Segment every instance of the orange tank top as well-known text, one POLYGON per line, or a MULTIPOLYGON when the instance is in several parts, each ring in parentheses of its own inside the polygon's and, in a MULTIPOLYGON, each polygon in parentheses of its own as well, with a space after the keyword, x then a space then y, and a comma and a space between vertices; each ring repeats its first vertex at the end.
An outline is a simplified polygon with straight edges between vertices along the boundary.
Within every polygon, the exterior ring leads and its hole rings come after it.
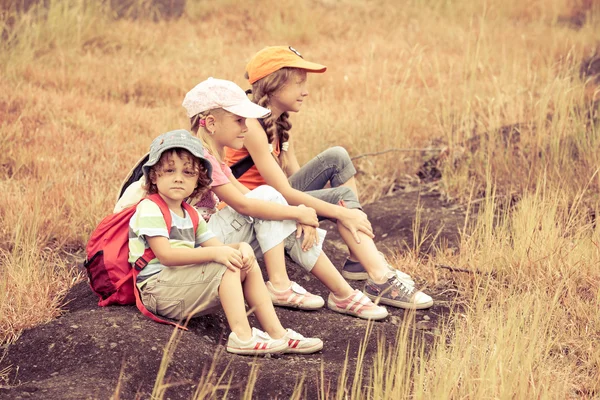
MULTIPOLYGON (((267 184, 254 164, 250 169, 249 169, 241 176, 236 179, 249 189, 252 190, 259 186, 267 184)), ((249 154, 245 147, 239 150, 235 150, 227 147, 225 149, 225 163, 230 166, 245 158, 249 154)), ((281 151, 279 147, 278 138, 274 138, 272 145, 273 145, 273 150, 271 154, 278 158, 281 151)))

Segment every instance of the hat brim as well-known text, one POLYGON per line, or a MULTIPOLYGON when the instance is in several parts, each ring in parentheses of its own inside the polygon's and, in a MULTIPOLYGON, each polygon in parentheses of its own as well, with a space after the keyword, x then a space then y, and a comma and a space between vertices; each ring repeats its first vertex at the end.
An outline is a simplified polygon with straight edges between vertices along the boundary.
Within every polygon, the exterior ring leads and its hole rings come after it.
POLYGON ((267 116, 272 112, 268 109, 254 103, 249 100, 247 102, 245 101, 242 103, 231 106, 223 107, 223 109, 236 115, 241 117, 248 118, 262 118, 267 116))
POLYGON ((283 68, 295 68, 304 70, 313 73, 324 73, 327 69, 327 67, 323 65, 307 61, 299 57, 296 60, 292 61, 286 59, 285 61, 278 63, 274 64, 270 70, 266 70, 257 76, 251 77, 248 80, 251 85, 259 80, 264 78, 269 75, 283 68))
POLYGON ((177 148, 181 148, 186 150, 190 152, 194 157, 198 158, 203 165, 207 171, 208 177, 212 184, 212 164, 204 156, 204 154, 199 154, 185 146, 180 143, 173 143, 175 144, 165 146, 157 157, 149 159, 142 167, 143 174, 146 179, 146 182, 150 182, 149 173, 151 167, 157 164, 163 154, 167 151, 177 148))

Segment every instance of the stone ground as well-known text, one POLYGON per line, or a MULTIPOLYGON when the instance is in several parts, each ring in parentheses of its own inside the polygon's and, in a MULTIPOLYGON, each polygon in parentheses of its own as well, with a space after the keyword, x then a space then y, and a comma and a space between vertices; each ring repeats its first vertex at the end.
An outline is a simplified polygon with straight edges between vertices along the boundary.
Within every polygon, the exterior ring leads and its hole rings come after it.
MULTIPOLYGON (((0 381, 0 399, 107 399, 113 396, 118 386, 121 399, 150 398, 164 349, 173 331, 171 327, 155 323, 140 314, 134 306, 100 308, 85 281, 73 287, 67 296, 63 315, 50 323, 25 331, 17 342, 5 348, 0 364, 0 371, 10 367, 8 383, 0 381)), ((325 345, 321 352, 311 355, 288 355, 257 359, 227 354, 223 350, 228 332, 223 312, 193 320, 188 331, 182 334, 166 376, 174 385, 168 389, 164 398, 175 399, 190 399, 203 372, 215 360, 216 370, 219 374, 227 368, 226 376, 232 376, 233 386, 229 393, 230 398, 241 398, 253 362, 259 367, 254 398, 289 398, 300 377, 304 376, 304 398, 317 398, 322 374, 327 385, 334 388, 346 358, 351 378, 355 369, 357 355, 367 327, 366 321, 338 314, 325 309, 313 312, 307 312, 277 308, 282 323, 308 336, 321 336, 325 345), (215 350, 222 351, 215 358, 215 350)), ((412 242, 412 227, 418 205, 422 208, 421 225, 434 234, 440 232, 437 240, 443 240, 451 246, 457 242, 458 229, 464 223, 464 210, 457 206, 445 203, 437 193, 398 188, 394 193, 365 208, 373 224, 378 245, 386 253, 412 242)), ((448 318, 450 301, 447 288, 440 284, 425 290, 436 300, 433 308, 416 312, 415 324, 417 337, 430 347, 440 321, 448 318)), ((365 364, 370 365, 377 350, 377 337, 383 335, 389 342, 393 341, 405 314, 404 310, 387 307, 392 314, 383 321, 375 323, 366 348, 365 364)), ((345 258, 345 248, 332 223, 322 224, 329 230, 325 250, 336 266, 341 267, 345 258)), ((326 298, 328 292, 322 284, 288 260, 291 279, 299 282, 310 291, 326 298)), ((350 282, 355 288, 362 288, 363 282, 350 282)))

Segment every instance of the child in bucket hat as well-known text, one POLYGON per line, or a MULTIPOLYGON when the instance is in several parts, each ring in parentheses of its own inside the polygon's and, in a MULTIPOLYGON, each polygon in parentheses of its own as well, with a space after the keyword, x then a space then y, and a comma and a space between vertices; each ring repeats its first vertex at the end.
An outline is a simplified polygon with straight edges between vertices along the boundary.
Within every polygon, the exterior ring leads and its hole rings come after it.
MULTIPOLYGON (((395 307, 414 309, 428 308, 434 304, 432 298, 415 288, 415 284, 410 276, 392 267, 378 250, 373 240, 374 236, 372 227, 359 202, 355 178, 356 171, 347 152, 343 147, 337 146, 324 151, 301 168, 297 160, 290 138, 291 124, 289 120, 290 113, 297 113, 308 95, 307 82, 308 73, 324 73, 326 66, 306 61, 295 48, 284 46, 271 46, 263 49, 254 55, 246 66, 246 77, 252 86, 252 99, 256 104, 271 109, 270 115, 248 123, 245 149, 227 149, 226 162, 231 165, 250 155, 255 164, 238 180, 250 189, 265 184, 271 185, 285 196, 286 200, 293 204, 302 203, 315 209, 319 217, 334 220, 341 236, 348 247, 350 253, 342 269, 342 275, 347 279, 368 280, 363 291, 370 299, 395 307)), ((328 306, 335 310, 346 307, 347 299, 329 295, 328 306)))
POLYGON ((231 353, 253 355, 290 352, 299 353, 310 353, 321 350, 323 342, 316 338, 307 338, 290 329, 284 329, 279 320, 272 305, 252 248, 246 243, 233 243, 225 245, 215 237, 201 217, 194 233, 191 213, 198 213, 191 207, 182 207, 188 197, 205 193, 210 190, 212 165, 204 156, 205 150, 200 140, 184 130, 175 130, 159 136, 152 142, 148 160, 143 166, 146 193, 158 193, 171 211, 172 225, 169 233, 158 205, 149 199, 141 201, 130 221, 129 259, 135 261, 150 247, 156 256, 139 274, 137 283, 142 301, 148 310, 158 315, 179 320, 185 319, 211 312, 219 306, 223 306, 231 331, 227 344, 227 351, 231 353), (251 328, 246 313, 245 300, 252 309, 267 332, 251 328))

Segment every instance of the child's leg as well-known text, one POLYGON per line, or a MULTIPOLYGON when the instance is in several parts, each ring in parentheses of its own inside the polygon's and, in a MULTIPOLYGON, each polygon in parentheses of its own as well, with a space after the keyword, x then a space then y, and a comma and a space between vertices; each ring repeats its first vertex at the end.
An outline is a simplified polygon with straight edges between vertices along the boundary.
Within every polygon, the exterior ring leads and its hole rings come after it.
MULTIPOLYGON (((263 220, 255 219, 253 225, 255 237, 261 252, 262 252, 269 280, 272 286, 278 290, 283 290, 288 288, 291 284, 286 268, 285 259, 284 245, 283 241, 288 237, 296 233, 296 222, 291 220, 283 221, 263 220)), ((277 191, 273 188, 265 185, 257 188, 245 195, 248 197, 276 203, 283 205, 288 204, 284 197, 277 191)))
POLYGON ((357 201, 359 201, 358 197, 358 193, 356 181, 355 177, 353 176, 340 186, 344 187, 348 187, 353 192, 356 197, 357 201))
POLYGON ((236 272, 227 269, 223 275, 219 289, 219 297, 230 328, 241 340, 245 341, 249 340, 252 336, 251 328, 247 317, 243 291, 242 286, 242 281, 244 278, 244 273, 237 270, 236 272))
POLYGON ((318 279, 338 298, 345 298, 351 295, 354 291, 352 287, 348 283, 342 276, 332 263, 325 253, 321 253, 314 266, 310 272, 318 279))
MULTIPOLYGON (((263 255, 269 278, 274 285, 288 287, 290 283, 285 266, 283 240, 297 230, 295 221, 285 221, 263 220, 242 215, 230 207, 226 207, 210 218, 208 226, 224 244, 244 242, 250 243, 258 257, 263 255)), ((285 198, 273 188, 265 185, 257 188, 246 194, 247 197, 287 205, 285 198)))
POLYGON ((285 262, 285 251, 283 241, 281 243, 264 253, 263 256, 269 280, 275 289, 280 290, 284 290, 290 286, 291 282, 288 275, 285 262))
POLYGON ((290 185, 294 188, 303 192, 324 189, 329 184, 333 188, 345 185, 356 191, 356 184, 353 182, 348 183, 357 172, 347 152, 343 147, 336 146, 326 150, 319 154, 299 169, 296 173, 289 177, 290 185))
POLYGON ((148 310, 155 314, 177 320, 181 320, 211 312, 220 307, 218 294, 221 278, 227 269, 224 265, 216 263, 207 263, 177 268, 165 268, 157 274, 138 284, 141 294, 142 301, 148 310))
POLYGON ((355 316, 362 318, 375 320, 385 318, 388 314, 385 308, 377 306, 362 293, 352 288, 333 265, 327 256, 322 252, 322 244, 324 237, 322 230, 318 230, 320 240, 318 245, 306 252, 302 252, 300 240, 291 237, 286 240, 286 248, 294 261, 310 272, 324 284, 331 292, 327 300, 328 307, 334 311, 355 316))
POLYGON ((252 269, 248 271, 245 279, 243 283, 243 291, 246 299, 249 305, 253 310, 262 327, 272 338, 277 339, 283 337, 286 333, 277 316, 269 294, 266 287, 259 267, 256 262, 252 269))
POLYGON ((378 283, 382 283, 386 280, 385 275, 390 271, 384 258, 380 256, 379 252, 372 238, 360 232, 358 232, 361 242, 357 244, 352 234, 342 223, 338 221, 337 226, 339 232, 347 246, 350 252, 350 258, 354 258, 362 264, 372 280, 378 283))

